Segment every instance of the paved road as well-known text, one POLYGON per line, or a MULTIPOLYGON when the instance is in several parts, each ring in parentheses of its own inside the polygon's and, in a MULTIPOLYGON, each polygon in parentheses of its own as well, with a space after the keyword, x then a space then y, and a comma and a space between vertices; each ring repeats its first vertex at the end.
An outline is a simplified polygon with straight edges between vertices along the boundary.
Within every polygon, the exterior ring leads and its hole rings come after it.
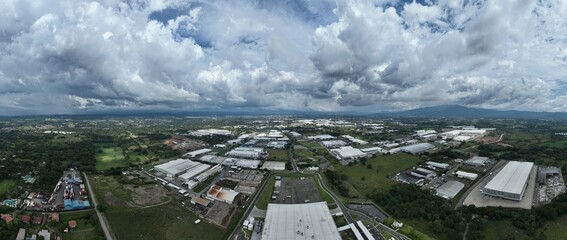
POLYGON ((271 172, 264 177, 261 187, 257 189, 257 190, 241 219, 233 230, 228 239, 234 239, 232 240, 238 239, 238 236, 241 231, 241 229, 245 220, 248 219, 250 214, 254 208, 257 202, 267 183, 272 176, 271 172))
POLYGON ((85 182, 92 200, 94 209, 95 209, 97 215, 103 231, 106 239, 109 240, 113 240, 116 238, 113 238, 110 229, 110 227, 104 215, 98 210, 97 205, 97 201, 94 192, 91 187, 90 182, 86 173, 83 173, 84 179, 85 177, 85 182))

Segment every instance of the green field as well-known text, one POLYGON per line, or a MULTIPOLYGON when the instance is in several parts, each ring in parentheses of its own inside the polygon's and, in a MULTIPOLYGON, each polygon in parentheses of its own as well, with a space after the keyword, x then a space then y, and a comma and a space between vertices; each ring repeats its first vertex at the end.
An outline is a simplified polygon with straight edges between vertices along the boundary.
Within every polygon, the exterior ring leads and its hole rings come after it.
POLYGON ((0 181, 0 194, 6 193, 7 192, 17 184, 17 181, 13 179, 5 179, 0 181))
POLYGON ((117 238, 126 240, 133 239, 149 240, 158 239, 172 240, 183 239, 225 239, 227 230, 208 223, 204 221, 198 224, 193 223, 198 218, 192 213, 175 202, 156 207, 141 209, 124 208, 120 209, 114 209, 105 213, 117 238))
POLYGON ((89 219, 91 218, 95 219, 98 224, 98 219, 95 214, 94 210, 91 211, 80 212, 70 213, 62 213, 60 217, 60 222, 58 223, 51 222, 50 225, 53 226, 63 225, 67 226, 68 222, 72 220, 77 221, 77 227, 70 232, 66 233, 62 232, 57 233, 64 239, 75 240, 100 240, 105 239, 101 232, 97 229, 97 226, 92 225, 89 219))
POLYGON ((129 161, 129 162, 137 164, 143 164, 149 161, 149 157, 147 155, 135 152, 129 152, 127 153, 129 161))
POLYGON ((315 154, 309 150, 305 149, 301 149, 303 150, 294 150, 294 156, 296 159, 297 160, 308 158, 312 158, 315 157, 315 154))
POLYGON ((286 149, 268 149, 268 160, 281 161, 288 161, 288 150, 286 149))
POLYGON ((99 203, 104 203, 104 197, 105 193, 110 192, 115 197, 119 199, 127 202, 132 201, 132 193, 130 190, 123 188, 119 182, 112 176, 93 175, 88 178, 91 182, 93 187, 93 191, 95 191, 96 197, 99 203))
POLYGON ((417 165, 421 161, 419 157, 403 153, 398 153, 398 154, 378 156, 367 160, 365 165, 359 164, 361 163, 351 166, 346 166, 336 165, 335 167, 338 173, 347 175, 348 181, 362 196, 358 196, 361 197, 366 196, 366 194, 376 191, 387 192, 396 182, 388 178, 393 174, 417 165), (366 165, 371 165, 371 169, 366 165))
POLYGON ((272 194, 274 187, 275 181, 275 177, 273 176, 271 176, 267 183, 265 184, 267 184, 264 189, 264 190, 261 194, 256 205, 257 208, 262 210, 266 210, 269 203, 271 199, 272 194))
POLYGON ((546 222, 543 227, 545 234, 549 240, 562 240, 567 239, 567 215, 558 218, 553 221, 546 222))
POLYGON ((511 224, 513 223, 509 220, 489 220, 485 225, 483 232, 486 239, 519 239, 517 240, 531 239, 518 229, 511 224))
POLYGON ((119 147, 110 147, 108 148, 102 148, 96 149, 95 155, 96 161, 96 170, 107 170, 111 168, 117 168, 129 166, 124 156, 122 149, 119 147))

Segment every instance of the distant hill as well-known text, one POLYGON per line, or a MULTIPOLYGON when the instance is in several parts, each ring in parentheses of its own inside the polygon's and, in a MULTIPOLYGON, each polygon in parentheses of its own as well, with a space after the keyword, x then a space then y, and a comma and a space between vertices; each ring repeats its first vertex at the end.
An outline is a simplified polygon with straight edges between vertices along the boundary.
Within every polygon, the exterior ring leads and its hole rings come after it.
POLYGON ((457 105, 439 105, 441 106, 428 107, 404 111, 399 112, 381 113, 378 114, 383 116, 386 115, 398 117, 412 117, 435 118, 489 118, 493 119, 497 118, 506 119, 567 119, 567 113, 563 112, 540 112, 518 111, 512 110, 504 111, 480 108, 474 108, 457 105))

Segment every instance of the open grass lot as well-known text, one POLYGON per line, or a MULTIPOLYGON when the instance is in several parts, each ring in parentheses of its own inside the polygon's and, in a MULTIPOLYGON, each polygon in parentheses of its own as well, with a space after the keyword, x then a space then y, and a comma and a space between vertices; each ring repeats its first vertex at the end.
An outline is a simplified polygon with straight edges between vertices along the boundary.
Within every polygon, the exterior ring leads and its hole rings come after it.
POLYGON ((95 155, 96 161, 96 170, 107 170, 111 168, 124 167, 129 166, 124 156, 122 149, 119 147, 110 147, 108 148, 102 148, 96 149, 95 155))
POLYGON ((388 177, 398 172, 415 166, 421 161, 419 157, 403 153, 398 153, 398 154, 378 156, 367 160, 366 165, 357 164, 352 166, 335 165, 337 172, 347 175, 348 179, 347 180, 361 195, 360 198, 373 191, 386 192, 396 183, 388 177), (370 169, 367 165, 373 166, 370 169))
POLYGON ((288 150, 286 149, 268 149, 268 158, 269 160, 280 161, 288 161, 288 150))
POLYGON ((105 198, 105 194, 109 192, 113 197, 123 201, 130 202, 132 201, 132 193, 130 190, 126 189, 112 176, 95 175, 91 175, 88 179, 92 182, 93 191, 95 191, 96 197, 99 203, 106 203, 105 198))
POLYGON ((141 209, 124 208, 122 209, 114 209, 106 212, 107 217, 117 238, 122 240, 137 239, 146 240, 161 239, 173 240, 182 239, 224 239, 228 231, 215 225, 207 223, 204 221, 198 224, 193 223, 198 218, 187 209, 185 209, 176 202, 172 202, 167 204, 156 207, 141 209))
POLYGON ((553 221, 547 222, 544 225, 544 230, 545 234, 549 240, 562 240, 567 239, 567 215, 558 218, 553 221))
POLYGON ((432 236, 438 239, 455 239, 450 237, 445 234, 440 235, 433 233, 430 227, 427 226, 430 223, 415 219, 400 219, 405 224, 400 230, 400 232, 413 239, 426 240, 433 239, 429 236, 432 236))
POLYGON ((294 157, 299 160, 302 159, 308 158, 312 158, 315 157, 315 154, 309 150, 305 149, 300 149, 302 150, 294 150, 294 157))
POLYGON ((136 164, 143 164, 149 161, 149 157, 147 155, 135 152, 128 152, 127 154, 128 156, 129 162, 136 164))
POLYGON ((271 176, 267 183, 265 184, 267 184, 260 196, 256 205, 257 208, 259 209, 266 210, 269 203, 271 199, 272 194, 274 187, 275 181, 275 177, 273 176, 271 176))
POLYGON ((307 148, 322 148, 322 147, 319 143, 315 142, 301 142, 301 145, 305 146, 307 148))
POLYGON ((17 181, 13 179, 7 179, 3 180, 0 180, 0 194, 6 193, 7 192, 17 184, 17 181))
POLYGON ((483 232, 486 239, 515 239, 519 240, 530 239, 530 238, 518 229, 511 224, 513 223, 509 220, 491 220, 486 223, 483 232))

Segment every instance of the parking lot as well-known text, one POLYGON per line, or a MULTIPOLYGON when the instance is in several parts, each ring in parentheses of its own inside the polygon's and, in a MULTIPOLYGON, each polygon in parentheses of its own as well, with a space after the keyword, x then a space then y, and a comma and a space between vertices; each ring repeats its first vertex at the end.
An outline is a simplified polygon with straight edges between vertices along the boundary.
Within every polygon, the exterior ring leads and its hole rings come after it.
POLYGON ((315 182, 312 177, 304 177, 298 178, 284 177, 281 181, 281 186, 273 191, 275 192, 280 191, 273 203, 284 204, 293 204, 311 202, 318 202, 322 201, 322 200, 315 182))

